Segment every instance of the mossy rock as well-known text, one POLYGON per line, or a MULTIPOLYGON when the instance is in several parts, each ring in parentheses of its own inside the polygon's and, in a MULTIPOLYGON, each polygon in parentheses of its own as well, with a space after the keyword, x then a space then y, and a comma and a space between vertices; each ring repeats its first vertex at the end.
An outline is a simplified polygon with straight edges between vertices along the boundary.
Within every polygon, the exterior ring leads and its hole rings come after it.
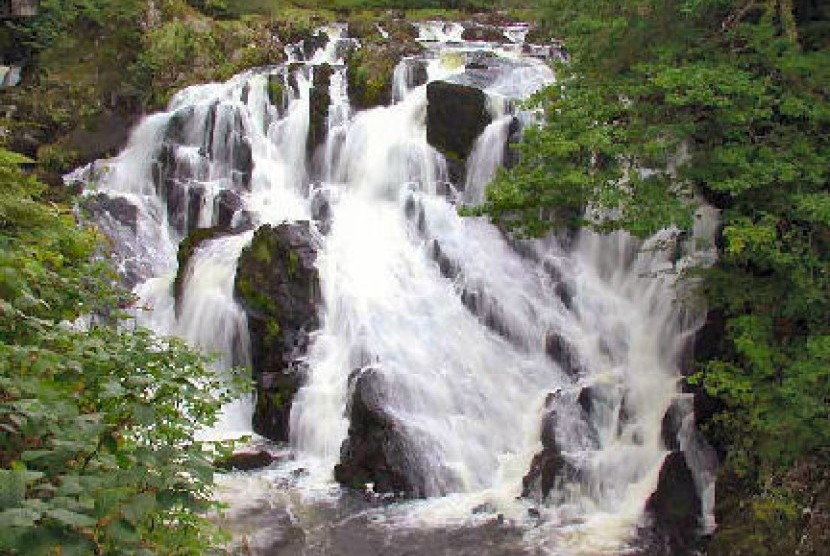
POLYGON ((276 226, 264 225, 256 231, 250 245, 243 249, 238 262, 233 294, 247 312, 253 375, 256 382, 257 398, 254 414, 254 430, 270 439, 281 441, 288 439, 288 419, 293 398, 302 383, 304 372, 300 362, 308 346, 309 336, 319 325, 317 312, 320 301, 319 277, 316 267, 316 245, 308 221, 276 226))
POLYGON ((365 45, 362 49, 353 51, 346 57, 348 87, 352 104, 358 109, 365 109, 389 104, 392 99, 392 80, 395 67, 403 57, 419 53, 422 48, 416 43, 396 43, 392 41, 385 41, 380 43, 365 45))

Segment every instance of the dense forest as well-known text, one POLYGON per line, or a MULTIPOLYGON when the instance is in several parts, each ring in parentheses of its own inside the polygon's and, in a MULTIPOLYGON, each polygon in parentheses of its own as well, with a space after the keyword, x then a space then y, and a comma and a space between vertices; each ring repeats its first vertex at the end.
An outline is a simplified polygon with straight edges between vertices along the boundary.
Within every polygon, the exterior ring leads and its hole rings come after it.
POLYGON ((694 394, 700 427, 721 458, 715 513, 719 526, 703 550, 711 555, 817 554, 830 543, 830 110, 830 6, 818 0, 459 1, 338 0, 334 1, 202 0, 145 0, 42 0, 35 18, 0 22, 2 62, 24 66, 22 84, 2 91, 5 112, 0 120, 0 410, 0 554, 203 554, 227 539, 206 513, 217 508, 212 496, 214 461, 229 447, 196 441, 196 431, 215 422, 221 405, 246 387, 219 381, 206 359, 175 339, 161 338, 136 327, 127 310, 136 308, 132 294, 118 284, 101 235, 78 210, 59 176, 75 167, 119 152, 139 117, 163 108, 175 92, 188 85, 226 79, 245 69, 285 62, 284 45, 309 36, 323 23, 346 19, 353 25, 389 18, 465 20, 474 12, 498 10, 505 19, 530 19, 540 40, 559 40, 568 54, 554 64, 558 82, 535 94, 528 105, 544 114, 540 125, 528 128, 516 147, 518 163, 499 172, 483 205, 462 212, 488 216, 519 238, 587 227, 604 233, 620 229, 642 238, 670 225, 689 232, 700 202, 719 208, 718 262, 709 269, 684 269, 709 312, 683 376, 683 390, 694 394))

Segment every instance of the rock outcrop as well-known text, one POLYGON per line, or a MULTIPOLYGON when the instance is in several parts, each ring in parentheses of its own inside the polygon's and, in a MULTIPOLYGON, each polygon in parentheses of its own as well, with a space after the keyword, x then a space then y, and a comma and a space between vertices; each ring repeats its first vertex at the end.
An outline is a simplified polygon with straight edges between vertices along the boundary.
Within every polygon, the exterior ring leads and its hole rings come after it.
MULTIPOLYGON (((560 391, 549 395, 546 401, 545 413, 542 418, 540 436, 543 448, 532 460, 529 472, 523 478, 523 487, 522 496, 534 498, 541 501, 546 497, 558 482, 579 480, 579 470, 563 456, 562 449, 557 440, 557 430, 563 417, 560 404, 563 399, 560 391)), ((586 439, 592 436, 588 433, 586 439)))
POLYGON ((484 92, 474 87, 441 81, 435 81, 427 85, 427 139, 430 144, 445 155, 449 161, 465 161, 472 150, 476 139, 492 120, 487 109, 487 99, 484 92))
POLYGON ((698 534, 701 504, 693 478, 682 452, 675 451, 668 454, 664 460, 659 476, 657 487, 647 501, 645 509, 651 520, 651 530, 648 536, 652 537, 652 545, 657 540, 656 546, 650 553, 658 554, 657 547, 662 547, 667 555, 676 555, 687 554, 697 538, 698 534))
POLYGON ((253 420, 254 431, 272 440, 287 441, 290 410, 294 396, 301 385, 304 374, 304 367, 299 361, 307 350, 309 333, 319 327, 317 309, 320 302, 319 276, 315 266, 316 246, 308 221, 273 227, 269 225, 260 227, 254 235, 252 242, 240 255, 234 285, 235 296, 248 314, 248 326, 251 339, 251 357, 257 397, 253 420))
POLYGON ((410 455, 412 451, 407 449, 403 425, 386 411, 384 378, 380 369, 372 367, 355 369, 350 377, 351 397, 348 412, 350 420, 349 433, 341 448, 340 462, 335 468, 335 479, 346 486, 363 490, 371 483, 374 492, 400 494, 417 497, 425 495, 425 486, 410 455))
POLYGON ((243 116, 237 107, 224 105, 217 102, 205 113, 198 112, 192 107, 178 111, 170 118, 153 170, 153 180, 157 193, 165 201, 170 225, 182 234, 201 226, 217 225, 217 222, 199 222, 199 215, 203 207, 215 201, 207 197, 205 187, 197 183, 208 179, 211 165, 217 165, 226 171, 237 191, 249 190, 253 173, 253 156, 251 143, 246 131, 243 116), (198 155, 194 156, 193 147, 198 147, 198 155))
POLYGON ((329 109, 331 102, 330 89, 331 77, 334 72, 333 68, 328 64, 323 64, 313 69, 312 86, 309 105, 310 113, 308 141, 307 145, 309 153, 313 154, 314 150, 325 141, 329 109))
POLYGON ((575 378, 584 372, 579 360, 577 352, 568 340, 561 334, 555 331, 550 331, 545 339, 545 352, 552 360, 559 364, 560 368, 570 377, 575 378))
POLYGON ((422 48, 416 41, 399 41, 384 40, 379 42, 364 44, 361 49, 351 51, 346 58, 348 87, 351 103, 356 109, 361 110, 390 104, 392 97, 393 76, 395 67, 403 57, 419 53, 422 48))
POLYGON ((227 457, 218 460, 214 463, 218 468, 230 471, 230 470, 247 471, 266 467, 270 465, 278 459, 275 455, 264 449, 245 449, 235 452, 227 457))

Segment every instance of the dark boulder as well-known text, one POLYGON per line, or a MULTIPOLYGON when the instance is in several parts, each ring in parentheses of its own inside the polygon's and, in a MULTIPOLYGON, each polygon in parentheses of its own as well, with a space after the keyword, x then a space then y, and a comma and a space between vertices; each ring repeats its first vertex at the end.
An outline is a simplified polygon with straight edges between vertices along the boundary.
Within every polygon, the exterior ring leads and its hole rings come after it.
POLYGON ((520 159, 520 155, 518 145, 520 143, 523 129, 522 125, 518 118, 514 117, 509 124, 508 133, 508 140, 505 145, 503 164, 507 169, 511 169, 519 163, 520 159))
POLYGON ((548 356, 560 366, 560 367, 569 377, 574 378, 583 373, 583 369, 580 363, 578 355, 572 345, 559 332, 550 331, 545 339, 545 351, 548 356))
POLYGON ((540 436, 543 448, 533 459, 528 473, 522 479, 522 496, 535 498, 542 501, 558 483, 565 481, 570 482, 578 480, 580 475, 579 470, 563 456, 561 447, 558 442, 556 433, 559 422, 562 417, 560 413, 562 409, 558 402, 561 400, 561 394, 557 392, 548 396, 545 413, 542 418, 540 436))
POLYGON ((445 155, 450 160, 461 161, 466 159, 472 150, 475 141, 491 121, 487 108, 487 99, 484 92, 474 87, 441 81, 435 81, 427 85, 427 139, 430 144, 445 155))
POLYGON ((207 201, 205 194, 206 192, 205 187, 200 185, 191 185, 187 190, 187 216, 186 225, 188 230, 192 230, 198 227, 200 214, 207 201))
POLYGON ((247 471, 267 467, 279 458, 266 450, 252 450, 248 449, 238 451, 225 458, 220 459, 215 462, 216 467, 226 470, 232 470, 247 471))
POLYGON ((344 485, 361 490, 371 483, 375 492, 400 494, 417 497, 425 495, 425 482, 407 447, 403 425, 386 411, 384 378, 380 369, 370 367, 355 370, 350 377, 351 396, 348 411, 350 422, 348 436, 341 448, 340 462, 335 467, 334 474, 337 481, 344 485))
POLYGON ((668 454, 664 460, 660 472, 657 487, 646 502, 645 510, 651 521, 650 536, 660 540, 659 545, 667 548, 666 554, 678 555, 687 553, 697 540, 700 520, 701 504, 692 474, 686 462, 685 454, 675 451, 668 454))
POLYGON ((213 226, 222 229, 231 229, 233 226, 234 216, 243 209, 243 204, 242 200, 238 194, 231 190, 222 190, 213 198, 213 226))
POLYGON ((414 60, 408 64, 408 86, 414 88, 426 84, 428 81, 427 62, 420 60, 414 60))
POLYGON ((595 416, 598 412, 609 409, 614 407, 619 399, 618 387, 616 385, 603 383, 595 383, 582 388, 577 398, 577 402, 589 419, 595 416))
POLYGON ((331 76, 335 72, 329 64, 323 64, 314 68, 313 73, 312 86, 309 105, 310 113, 308 142, 307 146, 309 153, 313 153, 316 148, 324 142, 327 130, 329 110, 331 102, 330 89, 331 76))
POLYGON ((277 226, 263 225, 256 232, 250 245, 242 251, 238 263, 234 286, 235 296, 247 312, 253 371, 257 392, 254 420, 254 431, 273 440, 287 440, 290 409, 294 397, 302 382, 304 370, 300 360, 307 350, 310 333, 319 326, 317 311, 320 300, 319 276, 315 265, 317 248, 308 221, 277 226))

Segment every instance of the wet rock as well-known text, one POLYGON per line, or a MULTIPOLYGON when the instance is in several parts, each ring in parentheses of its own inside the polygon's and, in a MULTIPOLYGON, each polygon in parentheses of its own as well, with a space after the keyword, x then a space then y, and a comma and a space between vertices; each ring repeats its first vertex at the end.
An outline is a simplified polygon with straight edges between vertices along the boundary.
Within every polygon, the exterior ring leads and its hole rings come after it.
POLYGON ((551 331, 545 339, 545 352, 552 360, 559 364, 560 368, 569 376, 573 378, 577 377, 584 372, 579 361, 578 355, 572 345, 558 332, 551 331))
POLYGON ((241 450, 234 453, 226 458, 216 461, 215 464, 219 469, 232 470, 247 471, 266 467, 275 462, 278 458, 266 450, 241 450))
POLYGON ((383 40, 383 36, 378 28, 376 22, 372 19, 355 19, 348 22, 347 33, 348 37, 359 39, 363 42, 375 41, 374 42, 383 40))
POLYGON ((462 39, 466 41, 480 41, 498 43, 502 43, 509 42, 502 30, 497 27, 482 25, 473 25, 465 28, 462 34, 462 39))
POLYGON ((251 347, 252 364, 257 393, 257 401, 254 414, 254 431, 272 440, 287 440, 290 409, 294 395, 301 385, 305 372, 304 366, 299 362, 308 347, 308 335, 319 326, 317 308, 320 302, 319 276, 315 264, 317 249, 308 221, 275 226, 262 226, 256 232, 250 245, 243 250, 239 259, 234 286, 234 294, 247 313, 251 347))
POLYGON ((466 159, 472 150, 475 140, 492 120, 487 110, 486 95, 478 88, 442 81, 435 81, 427 85, 427 139, 430 144, 444 154, 449 160, 462 161, 466 159))
POLYGON ((528 473, 522 479, 522 497, 532 497, 538 500, 543 500, 558 483, 564 481, 569 482, 578 480, 579 472, 577 468, 564 458, 561 447, 557 440, 556 433, 561 417, 560 413, 562 409, 559 403, 561 396, 560 391, 550 395, 546 401, 546 410, 541 423, 540 436, 543 448, 533 459, 528 473))
POLYGON ((432 258, 437 263, 442 276, 449 279, 453 279, 457 277, 460 272, 460 270, 454 262, 444 253, 438 240, 433 240, 432 251, 432 258))
POLYGON ((111 197, 102 193, 83 198, 80 205, 89 213, 92 218, 97 220, 105 215, 108 215, 121 225, 129 229, 134 233, 137 231, 137 227, 138 209, 132 202, 123 197, 111 197))
POLYGON ((413 43, 419 37, 419 31, 416 25, 402 17, 392 17, 394 18, 385 20, 380 24, 388 34, 391 41, 402 43, 413 43))
POLYGON ((333 68, 328 64, 323 64, 314 68, 312 87, 310 95, 310 116, 308 141, 307 146, 310 154, 319 146, 323 144, 327 131, 329 108, 331 103, 330 88, 331 77, 334 72, 333 68))
POLYGON ((645 510, 651 519, 651 534, 660 539, 661 545, 668 548, 668 554, 685 554, 697 539, 701 504, 693 478, 682 452, 674 451, 667 455, 660 471, 657 487, 646 502, 645 510))
POLYGON ((416 60, 410 63, 410 71, 408 85, 413 88, 426 84, 428 82, 427 63, 421 60, 416 60))
POLYGON ((188 228, 187 223, 187 186, 178 179, 167 179, 164 183, 164 197, 168 215, 168 221, 171 226, 180 233, 185 233, 188 228))
POLYGON ((406 442, 402 424, 386 412, 384 379, 380 369, 370 367, 355 370, 350 378, 351 394, 348 412, 350 420, 349 433, 341 448, 340 462, 334 468, 335 479, 342 484, 362 491, 371 483, 376 493, 399 493, 416 497, 425 495, 425 485, 410 455, 406 442))
POLYGON ((234 132, 231 147, 231 176, 233 184, 239 188, 250 190, 253 173, 253 155, 251 142, 249 138, 234 132))
POLYGON ((318 228, 322 234, 328 234, 331 226, 332 214, 330 195, 328 191, 321 189, 314 192, 311 199, 311 210, 312 218, 318 222, 318 228))
POLYGON ((222 229, 231 229, 233 226, 234 215, 242 209, 243 203, 239 195, 233 191, 229 190, 223 190, 213 199, 213 226, 222 229))
POLYGON ((186 226, 188 230, 192 230, 198 227, 200 213, 206 201, 205 196, 205 190, 204 186, 191 185, 187 190, 187 217, 186 226))
MULTIPOLYGON (((693 384, 688 381, 688 376, 693 373, 696 361, 705 361, 717 358, 718 354, 729 353, 728 347, 725 343, 727 337, 725 316, 722 310, 710 310, 707 314, 705 324, 695 335, 691 346, 687 343, 681 353, 681 371, 684 377, 681 383, 683 392, 693 396, 695 422, 701 426, 708 422, 717 414, 724 409, 723 402, 709 394, 703 384, 697 383, 693 384)), ((713 437, 710 441, 722 460, 726 456, 726 447, 713 437)))
POLYGON ((506 169, 510 169, 520 162, 520 155, 518 145, 521 139, 523 129, 521 123, 518 118, 514 117, 510 123, 508 131, 508 141, 506 142, 503 163, 506 169))

